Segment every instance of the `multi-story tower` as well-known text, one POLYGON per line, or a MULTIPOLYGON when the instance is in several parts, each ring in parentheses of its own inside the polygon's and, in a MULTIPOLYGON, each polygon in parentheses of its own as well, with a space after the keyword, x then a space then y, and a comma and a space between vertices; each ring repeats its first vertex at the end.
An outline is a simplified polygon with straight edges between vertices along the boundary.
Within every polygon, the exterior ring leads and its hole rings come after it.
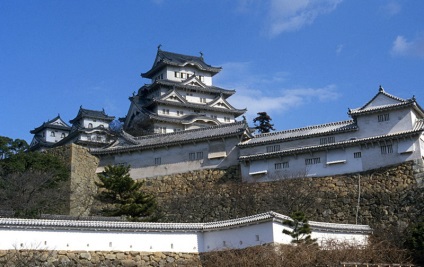
POLYGON ((72 127, 69 136, 64 142, 69 143, 75 143, 83 146, 92 147, 99 147, 107 145, 111 142, 111 134, 109 130, 109 124, 116 118, 113 116, 109 116, 105 113, 104 109, 101 111, 85 109, 81 106, 77 115, 74 119, 70 120, 70 123, 72 123, 72 127))
POLYGON ((49 121, 45 122, 40 126, 29 132, 32 134, 34 134, 34 136, 30 146, 32 150, 44 150, 53 146, 60 141, 69 135, 71 128, 69 125, 60 118, 60 114, 58 116, 49 121))
POLYGON ((159 47, 152 68, 148 71, 140 75, 144 78, 151 79, 151 83, 141 87, 137 93, 130 97, 131 104, 124 125, 124 129, 134 135, 142 135, 156 133, 168 133, 225 124, 234 122, 237 117, 245 113, 246 109, 237 109, 227 102, 227 98, 234 94, 235 90, 229 90, 213 86, 212 77, 220 72, 221 68, 212 66, 204 62, 203 56, 191 56, 162 51, 159 47))

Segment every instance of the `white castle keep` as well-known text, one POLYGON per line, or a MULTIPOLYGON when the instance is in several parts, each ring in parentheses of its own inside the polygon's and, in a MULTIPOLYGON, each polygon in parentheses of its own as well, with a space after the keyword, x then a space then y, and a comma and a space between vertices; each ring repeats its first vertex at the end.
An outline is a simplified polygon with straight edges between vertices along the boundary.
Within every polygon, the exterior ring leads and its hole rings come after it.
POLYGON ((31 145, 32 149, 43 149, 70 143, 75 143, 88 147, 91 153, 101 160, 97 171, 102 171, 105 166, 121 164, 131 166, 131 176, 135 179, 213 168, 225 168, 239 164, 243 181, 258 182, 301 176, 315 177, 360 172, 413 160, 422 160, 424 155, 424 111, 413 97, 409 99, 402 99, 387 93, 381 86, 375 95, 361 107, 349 110, 347 120, 300 128, 255 135, 245 120, 237 120, 247 110, 234 108, 227 100, 235 91, 213 86, 212 78, 222 69, 205 63, 203 56, 190 56, 158 50, 152 68, 140 76, 151 80, 151 84, 146 84, 130 97, 130 105, 127 116, 122 119, 123 127, 108 127, 115 118, 102 111, 88 110, 81 107, 76 118, 70 121, 73 127, 66 124, 59 116, 43 124, 32 131, 34 139, 31 145))

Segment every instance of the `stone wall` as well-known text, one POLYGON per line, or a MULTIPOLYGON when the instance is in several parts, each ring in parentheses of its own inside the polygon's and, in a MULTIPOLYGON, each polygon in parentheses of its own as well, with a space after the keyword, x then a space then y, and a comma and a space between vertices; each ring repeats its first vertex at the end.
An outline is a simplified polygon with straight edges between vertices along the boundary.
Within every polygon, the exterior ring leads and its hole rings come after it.
POLYGON ((308 178, 284 179, 280 181, 263 183, 241 183, 238 167, 233 167, 226 170, 205 170, 175 175, 163 176, 145 179, 145 189, 155 195, 162 210, 162 221, 173 222, 197 222, 222 220, 251 215, 271 210, 288 215, 293 211, 300 209, 305 211, 311 220, 328 222, 368 224, 374 227, 381 228, 392 226, 404 227, 424 214, 423 166, 421 161, 411 162, 357 174, 318 178, 308 178))
POLYGON ((91 155, 86 148, 73 144, 62 146, 48 150, 48 152, 61 158, 70 169, 70 177, 69 186, 70 190, 68 215, 77 217, 89 215, 90 209, 93 202, 93 198, 97 192, 95 181, 98 181, 96 171, 99 161, 97 157, 91 155))
POLYGON ((86 266, 123 266, 127 267, 138 266, 191 266, 189 267, 201 266, 199 254, 164 252, 156 252, 152 253, 144 252, 101 251, 72 251, 28 250, 9 250, 7 251, 0 251, 0 265, 3 266, 86 266))

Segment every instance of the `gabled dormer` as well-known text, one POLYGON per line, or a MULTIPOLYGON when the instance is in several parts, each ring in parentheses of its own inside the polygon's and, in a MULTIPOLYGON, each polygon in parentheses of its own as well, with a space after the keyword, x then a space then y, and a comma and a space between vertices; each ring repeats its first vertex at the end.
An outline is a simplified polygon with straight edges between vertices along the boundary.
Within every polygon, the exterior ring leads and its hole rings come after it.
POLYGON ((192 75, 184 81, 181 83, 184 85, 198 86, 204 88, 206 88, 206 84, 205 84, 202 82, 200 77, 195 75, 192 75))
POLYGON ((208 104, 209 106, 219 108, 230 110, 235 110, 235 108, 230 104, 226 100, 221 94, 220 96, 219 96, 209 103, 208 104))
POLYGON ((160 99, 169 101, 183 103, 187 103, 187 102, 184 97, 179 94, 175 89, 170 90, 167 94, 166 94, 160 97, 160 99))

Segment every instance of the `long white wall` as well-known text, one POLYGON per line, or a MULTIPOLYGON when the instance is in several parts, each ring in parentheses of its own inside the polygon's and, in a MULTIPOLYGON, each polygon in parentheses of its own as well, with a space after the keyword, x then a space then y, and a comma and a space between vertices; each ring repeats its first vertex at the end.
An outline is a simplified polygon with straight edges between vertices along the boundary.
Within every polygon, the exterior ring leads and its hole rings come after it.
MULTIPOLYGON (((47 220, 33 220, 0 218, 0 250, 26 249, 43 250, 94 251, 133 251, 156 252, 177 252, 196 253, 220 250, 231 248, 243 248, 271 243, 284 244, 290 244, 291 240, 289 236, 282 233, 283 229, 290 229, 282 223, 286 216, 272 212, 256 215, 233 220, 200 224, 144 223, 118 222, 71 221, 47 220)), ((334 239, 340 241, 346 241, 361 245, 366 244, 368 236, 372 231, 368 226, 360 225, 347 225, 310 222, 313 228, 315 224, 317 229, 313 231, 312 237, 317 238, 318 244, 322 243, 327 239, 334 239)))

